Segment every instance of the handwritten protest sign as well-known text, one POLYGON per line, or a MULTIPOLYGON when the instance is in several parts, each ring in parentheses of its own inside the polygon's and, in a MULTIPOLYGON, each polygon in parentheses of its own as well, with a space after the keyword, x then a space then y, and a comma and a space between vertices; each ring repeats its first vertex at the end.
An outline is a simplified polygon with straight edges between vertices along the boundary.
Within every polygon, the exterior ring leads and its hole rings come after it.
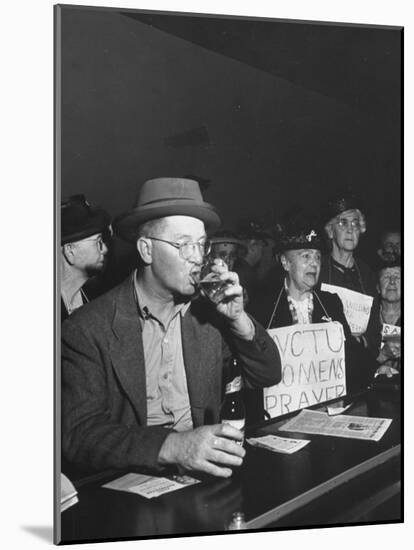
POLYGON ((300 324, 274 329, 269 329, 268 332, 278 347, 282 363, 282 380, 278 385, 264 389, 264 407, 272 418, 319 403, 333 399, 346 394, 344 339, 343 326, 337 322, 328 322, 313 324, 300 324))
POLYGON ((400 337, 401 333, 401 327, 395 325, 384 323, 382 327, 382 339, 387 339, 395 337, 397 338, 400 337))
POLYGON ((344 308, 344 312, 352 333, 360 335, 365 333, 367 328, 373 301, 373 297, 338 286, 323 283, 321 286, 321 290, 336 294, 340 297, 344 308))
POLYGON ((381 350, 386 343, 396 345, 400 345, 401 341, 401 327, 393 324, 384 323, 382 326, 381 337, 381 350))

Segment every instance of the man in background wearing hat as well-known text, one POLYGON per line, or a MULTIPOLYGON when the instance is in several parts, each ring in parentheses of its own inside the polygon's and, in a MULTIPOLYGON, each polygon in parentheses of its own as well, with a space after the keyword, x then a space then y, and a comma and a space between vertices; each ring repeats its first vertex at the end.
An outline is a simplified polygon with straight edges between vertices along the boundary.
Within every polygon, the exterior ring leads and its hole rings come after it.
POLYGON ((383 231, 380 237, 380 244, 377 253, 379 260, 383 262, 399 262, 401 259, 401 233, 400 228, 391 228, 383 231))
POLYGON ((239 358, 245 385, 252 387, 270 386, 280 381, 280 359, 276 346, 263 328, 244 312, 242 293, 237 274, 219 265, 215 269, 228 284, 224 299, 215 306, 204 298, 194 299, 202 260, 209 247, 205 232, 219 226, 219 218, 214 208, 203 200, 197 181, 176 178, 159 178, 145 182, 141 188, 136 207, 114 220, 114 230, 123 238, 136 244, 140 259, 139 267, 125 282, 75 313, 64 324, 62 330, 62 445, 64 456, 73 464, 97 470, 110 468, 141 469, 161 472, 172 467, 189 471, 195 470, 222 477, 231 476, 232 467, 241 465, 245 452, 241 444, 243 433, 228 424, 218 424, 221 399, 223 370, 231 353, 239 358))
POLYGON ((277 262, 274 253, 274 241, 272 235, 261 227, 257 222, 251 220, 243 222, 240 226, 240 236, 245 244, 245 251, 235 263, 234 270, 239 274, 240 280, 244 282, 248 299, 248 303, 259 302, 268 295, 269 289, 273 288, 275 278, 280 277, 280 267, 277 262))
MULTIPOLYGON (((230 270, 233 270, 235 262, 246 249, 244 242, 238 238, 237 234, 228 230, 222 230, 220 231, 216 231, 211 237, 212 255, 217 258, 221 258, 226 264, 230 270)), ((243 287, 243 282, 239 274, 240 283, 243 287)))
POLYGON ((256 222, 250 220, 246 220, 240 223, 240 227, 239 234, 244 244, 242 253, 235 263, 234 269, 239 275, 240 279, 244 281, 246 290, 249 296, 259 286, 264 276, 268 266, 262 264, 267 258, 266 253, 268 246, 268 242, 270 235, 264 231, 256 222))
POLYGON ((234 271, 238 274, 240 284, 243 288, 243 296, 245 306, 248 300, 247 289, 249 279, 245 270, 237 268, 238 262, 243 261, 240 255, 244 255, 247 249, 244 241, 238 238, 237 234, 228 230, 220 230, 211 235, 211 256, 215 258, 221 258, 225 263, 230 271, 234 271))
POLYGON ((74 195, 61 202, 61 321, 63 322, 73 311, 89 301, 84 285, 93 277, 98 274, 104 269, 105 259, 108 249, 103 239, 103 233, 108 230, 109 218, 104 210, 91 207, 83 195, 74 195))

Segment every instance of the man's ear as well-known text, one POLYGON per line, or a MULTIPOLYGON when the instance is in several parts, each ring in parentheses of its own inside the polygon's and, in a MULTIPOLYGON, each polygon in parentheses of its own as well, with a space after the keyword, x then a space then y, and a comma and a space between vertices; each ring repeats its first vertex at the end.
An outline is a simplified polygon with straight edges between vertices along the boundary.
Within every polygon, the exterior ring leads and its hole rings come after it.
POLYGON ((248 251, 250 252, 254 247, 256 243, 254 239, 248 239, 246 242, 246 246, 248 251))
POLYGON ((140 237, 137 241, 136 245, 137 247, 138 254, 139 254, 144 264, 149 265, 152 263, 152 243, 151 239, 144 237, 140 237))
POLYGON ((62 246, 62 254, 64 258, 69 265, 73 265, 75 260, 75 249, 72 243, 68 243, 62 246))

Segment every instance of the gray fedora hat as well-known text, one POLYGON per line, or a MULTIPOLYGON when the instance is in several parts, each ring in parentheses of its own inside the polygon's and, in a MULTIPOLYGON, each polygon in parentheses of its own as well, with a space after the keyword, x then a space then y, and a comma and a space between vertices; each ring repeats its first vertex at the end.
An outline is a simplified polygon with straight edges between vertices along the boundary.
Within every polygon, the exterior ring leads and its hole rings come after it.
POLYGON ((113 228, 116 234, 126 241, 132 242, 136 240, 139 226, 150 220, 170 216, 180 215, 193 217, 202 220, 205 224, 208 231, 218 228, 220 224, 220 218, 215 208, 210 204, 204 201, 197 181, 183 178, 162 177, 146 181, 141 187, 134 208, 118 216, 113 223, 113 228))

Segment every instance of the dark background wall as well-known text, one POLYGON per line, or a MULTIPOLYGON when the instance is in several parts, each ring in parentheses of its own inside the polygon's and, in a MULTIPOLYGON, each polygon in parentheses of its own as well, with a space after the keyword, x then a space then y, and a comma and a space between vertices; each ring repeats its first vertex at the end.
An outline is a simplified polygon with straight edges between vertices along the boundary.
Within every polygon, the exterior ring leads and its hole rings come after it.
POLYGON ((61 196, 84 192, 91 202, 102 204, 113 216, 131 207, 140 184, 151 177, 193 175, 201 181, 206 199, 217 206, 227 227, 235 226, 241 218, 253 217, 268 225, 277 221, 288 208, 303 204, 317 212, 321 201, 332 190, 346 184, 358 190, 367 202, 369 227, 365 245, 373 241, 383 223, 399 223, 401 204, 401 63, 402 31, 394 27, 349 26, 266 20, 224 18, 72 7, 63 7, 62 12, 62 142, 61 196))

